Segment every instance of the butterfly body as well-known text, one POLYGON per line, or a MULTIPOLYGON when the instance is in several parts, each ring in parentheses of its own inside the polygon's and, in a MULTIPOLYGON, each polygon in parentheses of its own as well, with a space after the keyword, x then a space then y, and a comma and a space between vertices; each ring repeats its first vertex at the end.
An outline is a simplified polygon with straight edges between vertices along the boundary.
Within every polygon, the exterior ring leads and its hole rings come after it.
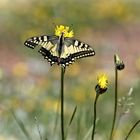
POLYGON ((57 35, 49 36, 45 35, 36 37, 32 37, 26 40, 24 44, 24 45, 33 49, 37 46, 40 46, 39 52, 43 55, 45 59, 47 59, 50 64, 52 65, 55 63, 64 67, 70 65, 68 64, 72 64, 77 59, 84 57, 92 56, 96 54, 95 53, 93 49, 89 45, 79 41, 72 38, 66 37, 63 36, 63 32, 61 35, 62 36, 55 36, 57 35))

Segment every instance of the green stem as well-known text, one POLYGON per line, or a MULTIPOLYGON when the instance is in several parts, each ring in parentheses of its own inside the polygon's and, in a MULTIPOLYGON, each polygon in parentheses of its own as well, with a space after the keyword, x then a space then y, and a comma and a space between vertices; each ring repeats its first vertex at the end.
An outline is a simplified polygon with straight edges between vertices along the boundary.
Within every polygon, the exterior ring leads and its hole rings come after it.
POLYGON ((94 103, 94 115, 93 124, 92 135, 91 140, 94 140, 95 131, 96 125, 96 107, 98 98, 100 94, 96 93, 96 95, 94 103))
POLYGON ((114 135, 115 131, 114 131, 116 119, 117 109, 118 93, 118 72, 116 66, 115 68, 115 98, 114 111, 113 121, 112 126, 110 137, 110 140, 113 140, 114 135))
POLYGON ((140 120, 138 120, 133 126, 130 130, 125 138, 125 140, 127 140, 130 135, 134 129, 140 122, 140 120))
POLYGON ((63 67, 61 67, 61 130, 62 140, 64 140, 64 78, 65 68, 63 67))

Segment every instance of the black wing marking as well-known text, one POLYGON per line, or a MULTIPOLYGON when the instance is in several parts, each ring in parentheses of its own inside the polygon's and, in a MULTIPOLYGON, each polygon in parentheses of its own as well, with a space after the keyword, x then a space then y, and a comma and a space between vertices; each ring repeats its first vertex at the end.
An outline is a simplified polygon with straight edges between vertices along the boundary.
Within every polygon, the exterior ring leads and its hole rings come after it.
POLYGON ((58 63, 59 62, 59 58, 57 56, 53 56, 50 51, 42 47, 41 47, 39 51, 44 57, 46 59, 47 59, 51 66, 55 63, 58 63))

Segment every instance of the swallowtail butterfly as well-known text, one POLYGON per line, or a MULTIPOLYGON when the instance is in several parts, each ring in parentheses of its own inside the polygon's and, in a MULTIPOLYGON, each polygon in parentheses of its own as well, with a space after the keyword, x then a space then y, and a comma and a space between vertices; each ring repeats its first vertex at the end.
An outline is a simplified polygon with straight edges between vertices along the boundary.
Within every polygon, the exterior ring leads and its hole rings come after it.
POLYGON ((47 35, 32 37, 30 38, 25 41, 24 45, 30 48, 34 49, 34 48, 39 46, 40 47, 38 51, 40 53, 44 56, 45 60, 46 58, 50 64, 51 65, 55 64, 55 63, 64 67, 70 65, 68 64, 72 64, 77 59, 85 57, 94 56, 95 54, 94 50, 89 45, 74 39, 69 37, 64 37, 64 36, 63 32, 60 36, 52 35, 54 36, 47 36, 47 35))

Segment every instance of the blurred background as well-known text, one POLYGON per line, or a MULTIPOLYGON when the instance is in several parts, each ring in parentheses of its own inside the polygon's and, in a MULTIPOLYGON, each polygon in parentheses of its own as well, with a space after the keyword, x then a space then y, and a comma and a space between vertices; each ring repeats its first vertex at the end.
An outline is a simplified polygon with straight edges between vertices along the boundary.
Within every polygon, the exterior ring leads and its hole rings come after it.
MULTIPOLYGON (((38 140, 39 136, 36 123, 34 118, 37 117, 43 139, 48 138, 48 140, 60 140, 60 102, 60 67, 56 66, 51 67, 45 59, 37 51, 39 50, 32 50, 24 46, 24 41, 28 38, 34 36, 47 34, 48 35, 53 35, 55 26, 60 24, 69 26, 74 30, 75 38, 87 43, 91 45, 95 50, 96 54, 95 56, 79 60, 75 63, 67 68, 65 78, 65 127, 67 128, 70 117, 76 105, 77 109, 75 117, 68 131, 68 139, 73 140, 82 140, 90 129, 92 124, 93 110, 93 105, 95 94, 94 88, 96 84, 97 74, 104 71, 108 76, 109 80, 109 84, 108 91, 100 97, 98 104, 98 122, 96 140, 103 140, 108 139, 111 127, 113 114, 114 92, 114 55, 116 52, 125 63, 125 69, 119 72, 119 97, 123 105, 119 108, 117 121, 118 123, 116 137, 119 140, 123 139, 135 121, 140 118, 139 102, 140 96, 140 11, 140 0, 85 0, 72 0, 68 1, 64 0, 29 0, 31 1, 23 0, 0 0, 0 140, 25 140, 27 139, 20 129, 10 111, 12 109, 20 120, 22 120, 33 140, 38 140), (128 94, 131 87, 133 91, 132 95, 128 94)), ((140 140, 140 127, 137 128, 129 140, 140 140)), ((85 140, 89 140, 88 136, 85 140)))

